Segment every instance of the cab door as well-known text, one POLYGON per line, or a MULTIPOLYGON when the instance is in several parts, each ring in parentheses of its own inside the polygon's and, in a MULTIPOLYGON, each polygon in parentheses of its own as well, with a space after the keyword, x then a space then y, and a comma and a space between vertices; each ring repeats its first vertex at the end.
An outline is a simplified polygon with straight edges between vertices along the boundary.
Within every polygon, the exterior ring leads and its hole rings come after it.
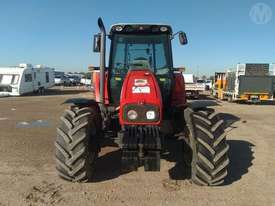
POLYGON ((23 78, 21 90, 20 94, 21 93, 29 93, 34 91, 34 87, 33 80, 34 78, 33 71, 32 69, 28 69, 23 73, 23 77, 22 80, 23 78))
POLYGON ((38 86, 37 75, 38 77, 37 71, 33 69, 32 71, 33 75, 33 91, 37 91, 38 90, 38 86))

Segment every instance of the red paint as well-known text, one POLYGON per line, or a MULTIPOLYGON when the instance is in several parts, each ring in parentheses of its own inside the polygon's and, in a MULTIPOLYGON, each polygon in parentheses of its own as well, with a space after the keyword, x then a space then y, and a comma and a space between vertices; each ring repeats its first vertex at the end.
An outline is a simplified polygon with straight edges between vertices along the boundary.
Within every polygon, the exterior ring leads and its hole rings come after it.
POLYGON ((172 100, 171 102, 172 106, 181 106, 186 104, 185 84, 184 78, 181 72, 177 73, 174 73, 175 84, 172 90, 172 100))
POLYGON ((151 71, 147 70, 132 70, 127 74, 122 87, 120 103, 120 112, 119 116, 120 124, 123 125, 127 124, 142 125, 159 125, 161 121, 162 117, 162 99, 160 89, 157 81, 154 75, 151 71), (140 122, 136 123, 130 122, 123 120, 123 107, 128 104, 150 104, 155 105, 159 107, 160 115, 160 119, 158 122, 146 123, 140 122), (150 89, 150 93, 133 93, 133 87, 135 87, 135 80, 137 80, 138 79, 143 79, 147 80, 147 84, 143 86, 137 86, 140 87, 149 87, 150 89))
MULTIPOLYGON (((100 100, 100 74, 99 70, 94 70, 92 73, 92 80, 94 87, 95 98, 96 102, 99 102, 100 100)), ((105 74, 105 83, 104 90, 105 90, 104 94, 105 100, 105 104, 109 104, 109 100, 108 87, 108 71, 106 71, 105 74)))

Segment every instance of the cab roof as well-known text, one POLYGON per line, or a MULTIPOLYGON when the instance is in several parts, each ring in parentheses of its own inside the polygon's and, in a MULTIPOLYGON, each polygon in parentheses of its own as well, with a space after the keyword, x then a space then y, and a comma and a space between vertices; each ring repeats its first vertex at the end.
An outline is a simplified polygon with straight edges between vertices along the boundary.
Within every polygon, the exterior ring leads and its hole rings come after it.
POLYGON ((161 33, 172 35, 172 29, 170 25, 165 24, 161 24, 151 23, 153 24, 147 23, 119 23, 111 26, 110 32, 110 36, 111 35, 115 33, 127 34, 128 33, 137 34, 141 33, 152 34, 163 34, 161 33))

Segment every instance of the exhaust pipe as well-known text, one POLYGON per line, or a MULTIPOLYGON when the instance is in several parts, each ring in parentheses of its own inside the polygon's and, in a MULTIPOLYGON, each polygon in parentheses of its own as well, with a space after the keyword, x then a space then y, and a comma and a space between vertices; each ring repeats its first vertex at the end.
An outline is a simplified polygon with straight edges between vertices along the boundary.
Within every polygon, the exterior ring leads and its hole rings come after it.
POLYGON ((100 29, 101 33, 100 57, 100 99, 100 103, 104 104, 105 103, 104 99, 105 100, 104 94, 105 88, 105 60, 106 38, 106 32, 104 24, 100 16, 98 19, 98 25, 100 29))

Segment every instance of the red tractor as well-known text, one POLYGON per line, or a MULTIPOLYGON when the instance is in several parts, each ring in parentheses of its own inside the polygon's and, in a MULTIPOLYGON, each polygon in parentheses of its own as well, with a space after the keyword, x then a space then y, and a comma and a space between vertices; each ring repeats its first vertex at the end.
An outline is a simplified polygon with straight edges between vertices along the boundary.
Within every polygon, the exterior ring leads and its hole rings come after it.
POLYGON ((159 171, 162 152, 165 147, 165 138, 177 137, 181 140, 183 150, 182 154, 186 164, 191 169, 191 178, 194 183, 201 185, 221 185, 226 177, 229 161, 227 153, 229 148, 224 131, 224 122, 217 113, 207 107, 206 101, 197 101, 193 103, 187 103, 185 96, 184 79, 182 73, 173 67, 172 50, 171 42, 177 34, 182 45, 187 44, 186 34, 182 32, 172 33, 172 29, 169 25, 159 24, 116 24, 112 26, 109 34, 106 34, 103 22, 100 17, 97 22, 101 32, 94 36, 94 52, 100 52, 100 68, 92 70, 95 97, 88 99, 71 99, 66 102, 70 104, 70 108, 66 110, 57 129, 57 138, 55 144, 56 168, 60 176, 67 180, 75 182, 86 182, 91 180, 103 139, 107 137, 113 139, 121 149, 121 166, 128 171, 135 170, 140 166, 144 166, 145 171, 159 171), (106 36, 111 40, 110 49, 109 66, 105 67, 106 36))

